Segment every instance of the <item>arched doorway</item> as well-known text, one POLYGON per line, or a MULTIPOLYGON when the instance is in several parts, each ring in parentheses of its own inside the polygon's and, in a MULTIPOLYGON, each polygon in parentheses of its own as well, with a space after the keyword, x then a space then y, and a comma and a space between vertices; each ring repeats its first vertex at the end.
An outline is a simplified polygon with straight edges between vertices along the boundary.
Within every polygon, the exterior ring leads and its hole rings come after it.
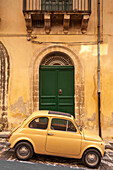
POLYGON ((69 56, 67 54, 60 52, 55 51, 51 53, 46 55, 43 59, 40 66, 39 77, 39 109, 42 110, 49 110, 60 111, 70 113, 75 116, 74 111, 74 68, 73 63, 69 56))
POLYGON ((7 51, 5 47, 2 43, 1 41, 0 43, 0 131, 5 130, 7 129, 8 125, 7 115, 8 103, 8 92, 9 76, 9 57, 7 51))
POLYGON ((60 45, 57 44, 53 45, 46 45, 38 50, 32 59, 32 60, 30 64, 30 90, 30 106, 29 104, 30 113, 39 110, 40 100, 40 95, 39 91, 40 91, 39 87, 40 83, 39 73, 40 71, 40 67, 56 66, 69 66, 74 68, 74 110, 76 121, 79 123, 77 124, 82 124, 85 120, 86 114, 85 116, 84 107, 84 69, 80 58, 81 58, 75 49, 66 45, 60 45), (60 61, 59 59, 60 56, 60 61))

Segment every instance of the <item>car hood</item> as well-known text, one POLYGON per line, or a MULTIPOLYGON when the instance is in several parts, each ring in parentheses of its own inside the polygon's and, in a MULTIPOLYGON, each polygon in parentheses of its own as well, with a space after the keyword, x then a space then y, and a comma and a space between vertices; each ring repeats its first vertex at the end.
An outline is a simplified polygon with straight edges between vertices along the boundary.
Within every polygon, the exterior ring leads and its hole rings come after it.
POLYGON ((82 130, 83 136, 85 140, 96 141, 100 141, 101 143, 102 139, 97 135, 93 134, 87 130, 83 130, 83 132, 82 130))

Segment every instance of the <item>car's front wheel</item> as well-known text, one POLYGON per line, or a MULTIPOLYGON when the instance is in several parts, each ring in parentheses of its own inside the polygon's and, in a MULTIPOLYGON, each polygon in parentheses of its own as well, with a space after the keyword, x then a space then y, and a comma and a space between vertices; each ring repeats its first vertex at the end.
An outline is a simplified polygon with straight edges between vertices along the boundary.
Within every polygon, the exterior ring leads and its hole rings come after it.
POLYGON ((99 152, 100 151, 98 151, 95 149, 90 149, 86 151, 85 152, 83 156, 83 162, 87 167, 92 168, 97 168, 99 165, 101 161, 101 156, 99 152))
POLYGON ((15 154, 17 158, 17 159, 22 160, 29 160, 33 155, 33 149, 31 145, 27 142, 21 142, 17 144, 15 148, 15 154))

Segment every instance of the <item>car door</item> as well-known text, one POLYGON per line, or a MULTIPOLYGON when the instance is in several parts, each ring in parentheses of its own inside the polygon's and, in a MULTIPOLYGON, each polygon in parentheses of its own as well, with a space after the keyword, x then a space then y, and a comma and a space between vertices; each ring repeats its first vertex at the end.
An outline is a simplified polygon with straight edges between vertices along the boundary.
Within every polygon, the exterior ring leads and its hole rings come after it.
POLYGON ((53 153, 55 155, 62 155, 66 156, 73 155, 73 156, 78 155, 80 154, 81 144, 81 135, 77 129, 76 128, 73 122, 70 120, 65 119, 61 118, 51 118, 51 124, 49 129, 47 133, 46 151, 49 153, 53 153))

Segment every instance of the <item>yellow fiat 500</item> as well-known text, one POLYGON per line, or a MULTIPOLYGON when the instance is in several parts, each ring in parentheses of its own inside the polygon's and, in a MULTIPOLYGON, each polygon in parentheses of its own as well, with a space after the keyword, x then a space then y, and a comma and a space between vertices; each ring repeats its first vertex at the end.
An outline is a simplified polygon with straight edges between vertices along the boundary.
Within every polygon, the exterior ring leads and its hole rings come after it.
POLYGON ((52 111, 39 111, 35 112, 29 117, 19 126, 12 131, 9 137, 10 148, 14 148, 16 157, 21 160, 26 160, 30 159, 33 155, 33 153, 41 154, 58 156, 65 157, 82 159, 85 165, 91 168, 95 168, 99 166, 101 159, 101 157, 103 157, 105 149, 105 144, 99 136, 88 133, 88 131, 79 129, 77 125, 73 116, 67 113, 58 112, 52 111))

